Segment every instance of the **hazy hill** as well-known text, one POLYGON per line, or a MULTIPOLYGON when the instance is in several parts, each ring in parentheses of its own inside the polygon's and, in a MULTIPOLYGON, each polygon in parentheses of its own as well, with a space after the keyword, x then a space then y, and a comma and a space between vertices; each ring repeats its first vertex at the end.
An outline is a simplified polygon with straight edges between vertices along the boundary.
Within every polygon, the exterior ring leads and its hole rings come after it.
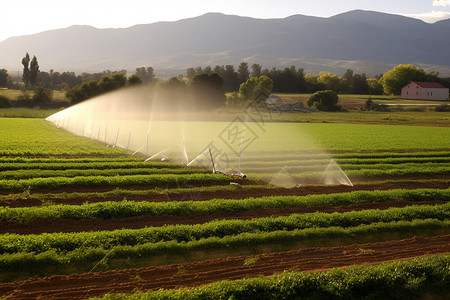
POLYGON ((0 43, 0 67, 15 70, 21 70, 21 60, 26 52, 37 56, 42 70, 54 69, 61 71, 94 71, 126 69, 131 71, 140 66, 152 66, 156 69, 174 69, 183 70, 189 67, 222 64, 237 64, 244 60, 250 63, 259 63, 268 68, 296 65, 310 72, 325 70, 336 72, 350 68, 358 72, 365 72, 369 75, 383 72, 400 63, 413 63, 429 69, 437 69, 450 76, 450 58, 448 54, 450 47, 450 20, 429 24, 422 21, 401 16, 368 11, 355 10, 328 18, 324 18, 296 15, 281 19, 258 19, 213 13, 209 13, 198 17, 172 22, 161 22, 120 29, 98 29, 88 26, 74 26, 67 28, 48 31, 32 35, 10 38, 0 43), (329 65, 334 69, 324 69, 329 65))

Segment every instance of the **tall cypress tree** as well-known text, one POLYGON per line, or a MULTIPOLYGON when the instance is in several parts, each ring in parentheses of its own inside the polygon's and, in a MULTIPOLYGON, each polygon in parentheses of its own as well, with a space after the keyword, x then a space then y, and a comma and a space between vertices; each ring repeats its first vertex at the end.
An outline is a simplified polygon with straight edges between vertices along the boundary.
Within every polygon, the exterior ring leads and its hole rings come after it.
POLYGON ((32 59, 30 64, 29 79, 31 86, 33 86, 35 85, 37 81, 37 77, 39 72, 39 67, 38 62, 36 56, 33 56, 33 59, 32 59))
POLYGON ((30 81, 30 73, 29 66, 30 58, 28 53, 26 53, 26 56, 22 59, 22 63, 24 67, 23 70, 23 81, 25 85, 25 87, 29 87, 30 81))

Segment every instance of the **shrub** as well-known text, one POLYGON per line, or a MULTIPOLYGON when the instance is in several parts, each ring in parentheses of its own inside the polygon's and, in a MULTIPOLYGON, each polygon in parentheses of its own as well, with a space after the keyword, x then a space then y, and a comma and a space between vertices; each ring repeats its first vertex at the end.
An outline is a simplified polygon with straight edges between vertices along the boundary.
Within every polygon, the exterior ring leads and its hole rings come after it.
POLYGON ((314 107, 321 111, 340 111, 341 107, 337 105, 339 99, 337 93, 331 90, 324 90, 326 91, 321 91, 317 92, 310 96, 308 100, 307 101, 307 105, 310 107, 314 107))
POLYGON ((9 108, 11 107, 11 103, 9 99, 7 97, 0 95, 0 108, 9 108))
POLYGON ((34 103, 37 104, 47 104, 51 102, 52 100, 52 91, 41 86, 39 86, 35 88, 34 93, 35 91, 33 98, 32 98, 34 103))
POLYGON ((435 111, 438 112, 450 112, 450 105, 444 104, 445 105, 440 105, 436 107, 435 106, 435 111))

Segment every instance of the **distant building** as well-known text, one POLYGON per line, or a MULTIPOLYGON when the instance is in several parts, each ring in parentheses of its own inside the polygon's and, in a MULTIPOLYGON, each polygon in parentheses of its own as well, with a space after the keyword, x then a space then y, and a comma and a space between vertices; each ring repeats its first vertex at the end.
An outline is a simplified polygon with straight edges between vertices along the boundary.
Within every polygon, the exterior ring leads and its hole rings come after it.
POLYGON ((281 98, 275 95, 270 95, 266 100, 266 104, 273 105, 280 104, 281 102, 281 98))
POLYGON ((401 89, 401 98, 406 99, 429 100, 443 100, 445 101, 449 99, 449 89, 445 87, 439 83, 433 82, 420 82, 412 81, 401 89))

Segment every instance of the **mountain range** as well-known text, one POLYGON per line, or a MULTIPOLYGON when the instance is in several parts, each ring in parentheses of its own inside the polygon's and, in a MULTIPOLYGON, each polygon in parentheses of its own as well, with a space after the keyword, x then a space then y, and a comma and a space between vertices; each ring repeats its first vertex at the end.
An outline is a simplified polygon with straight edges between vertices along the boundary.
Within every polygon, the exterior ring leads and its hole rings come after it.
POLYGON ((356 10, 326 18, 296 15, 281 19, 260 19, 215 13, 209 13, 197 17, 171 22, 160 22, 117 29, 98 29, 90 26, 80 25, 47 31, 31 35, 14 37, 0 42, 0 69, 22 70, 21 61, 26 52, 37 57, 41 70, 88 72, 125 69, 131 71, 138 67, 151 66, 162 72, 183 71, 190 67, 232 64, 237 65, 242 61, 258 63, 267 68, 295 65, 304 68, 306 72, 328 71, 341 74, 348 68, 371 75, 382 73, 396 65, 412 63, 425 69, 441 71, 441 75, 450 76, 450 19, 429 24, 419 20, 402 16, 369 11, 356 10))

